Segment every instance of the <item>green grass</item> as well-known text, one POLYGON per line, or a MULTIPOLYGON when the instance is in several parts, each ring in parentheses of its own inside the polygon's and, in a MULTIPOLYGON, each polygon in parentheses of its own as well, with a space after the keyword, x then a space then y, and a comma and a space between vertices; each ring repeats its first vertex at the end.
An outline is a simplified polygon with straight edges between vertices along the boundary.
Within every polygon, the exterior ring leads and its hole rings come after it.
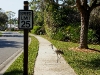
POLYGON ((0 31, 0 36, 2 36, 2 33, 0 31))
MULTIPOLYGON (((70 48, 74 47, 78 47, 78 44, 76 43, 69 42, 65 42, 54 40, 52 40, 46 36, 42 36, 48 39, 50 41, 58 48, 62 49, 64 51, 64 55, 63 56, 66 61, 67 63, 68 61, 68 63, 74 70, 77 74, 78 75, 100 75, 100 53, 98 52, 84 52, 80 51, 70 50, 70 48)), ((98 50, 100 50, 100 46, 98 45, 89 45, 89 48, 94 48, 98 50)))
MULTIPOLYGON (((32 75, 33 73, 33 71, 34 67, 37 54, 38 50, 39 43, 38 42, 36 38, 32 37, 31 38, 31 44, 29 45, 28 54, 29 55, 28 58, 28 75, 32 75)), ((4 75, 23 75, 23 53, 17 58, 18 59, 14 61, 14 62, 8 69, 5 73, 4 75)))

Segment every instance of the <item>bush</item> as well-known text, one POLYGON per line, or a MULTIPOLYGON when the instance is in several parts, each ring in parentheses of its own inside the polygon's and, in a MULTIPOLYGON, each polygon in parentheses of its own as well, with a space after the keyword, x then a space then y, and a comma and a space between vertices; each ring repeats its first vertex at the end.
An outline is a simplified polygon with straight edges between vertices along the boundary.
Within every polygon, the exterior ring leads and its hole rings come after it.
MULTIPOLYGON (((96 41, 93 41, 93 39, 90 39, 91 37, 89 37, 89 42, 92 43, 94 42, 94 43, 99 43, 100 44, 100 21, 99 20, 100 20, 100 17, 98 16, 98 14, 93 15, 92 13, 90 17, 89 28, 90 30, 89 32, 91 31, 92 32, 94 33, 95 30, 95 34, 93 35, 94 36, 94 38, 96 41), (91 30, 92 29, 92 31, 91 30), (95 36, 94 35, 95 35, 95 36)), ((90 35, 89 35, 90 36, 90 35)), ((92 38, 93 38, 93 37, 92 38)))
POLYGON ((66 30, 66 34, 68 37, 70 41, 75 42, 79 42, 80 34, 80 23, 76 23, 74 24, 75 23, 71 24, 68 26, 67 26, 66 30))
POLYGON ((34 26, 32 30, 31 29, 31 33, 38 35, 46 33, 45 32, 44 27, 40 26, 34 26))
POLYGON ((57 31, 59 32, 53 33, 52 34, 51 38, 56 40, 63 41, 64 41, 65 35, 62 31, 57 31))
POLYGON ((99 43, 98 42, 98 38, 96 36, 96 32, 94 30, 90 29, 88 31, 88 43, 95 44, 99 43))
POLYGON ((39 35, 40 33, 39 32, 41 28, 41 26, 34 26, 32 30, 31 29, 31 33, 39 35))
POLYGON ((70 41, 75 42, 79 42, 80 34, 80 23, 74 23, 76 24, 72 23, 66 27, 65 26, 57 29, 56 31, 51 33, 50 36, 52 39, 63 41, 70 41))

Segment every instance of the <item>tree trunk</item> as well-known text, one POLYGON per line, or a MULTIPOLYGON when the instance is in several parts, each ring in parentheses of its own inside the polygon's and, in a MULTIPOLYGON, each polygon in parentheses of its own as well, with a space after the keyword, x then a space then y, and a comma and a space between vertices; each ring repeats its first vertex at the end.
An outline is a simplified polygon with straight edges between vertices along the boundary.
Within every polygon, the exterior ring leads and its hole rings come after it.
POLYGON ((79 48, 83 48, 87 49, 88 47, 87 38, 88 40, 88 29, 89 21, 90 13, 86 11, 85 12, 81 12, 81 25, 80 38, 80 43, 79 48))

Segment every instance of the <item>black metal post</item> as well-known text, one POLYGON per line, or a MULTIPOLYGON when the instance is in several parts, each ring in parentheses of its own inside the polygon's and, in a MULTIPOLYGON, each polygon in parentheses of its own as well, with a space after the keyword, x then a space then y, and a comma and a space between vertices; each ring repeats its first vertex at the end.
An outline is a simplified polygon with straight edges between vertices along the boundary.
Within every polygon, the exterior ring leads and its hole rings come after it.
MULTIPOLYGON (((24 59, 23 64, 23 71, 24 69, 23 75, 28 75, 28 29, 24 29, 24 57, 23 61, 24 59)), ((27 12, 28 8, 28 1, 24 1, 24 10, 26 10, 27 12)))

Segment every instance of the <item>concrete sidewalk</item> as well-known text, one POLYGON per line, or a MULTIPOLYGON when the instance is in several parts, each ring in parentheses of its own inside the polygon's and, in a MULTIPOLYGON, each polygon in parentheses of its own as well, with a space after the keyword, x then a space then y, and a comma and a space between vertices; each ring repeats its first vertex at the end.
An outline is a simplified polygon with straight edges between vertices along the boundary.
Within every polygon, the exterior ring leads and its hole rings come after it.
POLYGON ((34 74, 32 75, 76 75, 76 74, 72 68, 70 67, 68 63, 66 63, 66 62, 62 56, 61 57, 58 62, 57 64, 57 55, 54 50, 56 50, 55 46, 53 50, 50 45, 51 43, 47 40, 39 36, 33 35, 34 36, 38 39, 39 43, 39 48, 38 55, 36 61, 34 70, 34 74))

